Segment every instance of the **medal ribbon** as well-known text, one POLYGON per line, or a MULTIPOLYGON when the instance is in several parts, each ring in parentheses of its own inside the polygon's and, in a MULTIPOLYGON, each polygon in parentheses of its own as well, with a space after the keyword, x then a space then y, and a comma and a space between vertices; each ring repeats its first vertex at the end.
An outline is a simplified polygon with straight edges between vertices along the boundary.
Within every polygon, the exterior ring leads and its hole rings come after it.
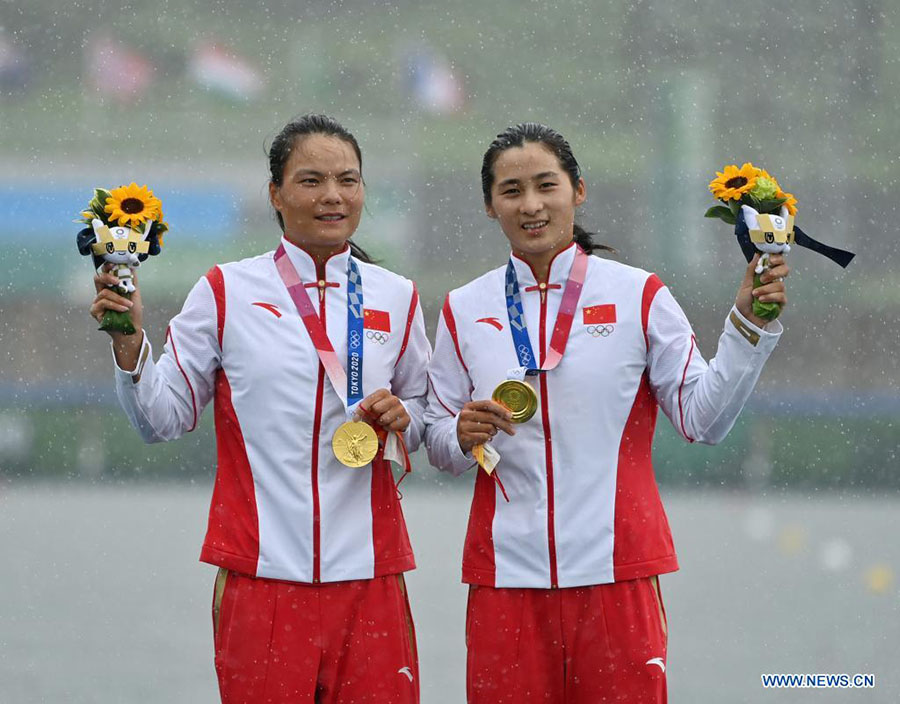
POLYGON ((510 257, 506 272, 506 300, 510 329, 519 362, 529 376, 552 370, 559 364, 565 351, 575 313, 585 279, 589 256, 576 244, 575 258, 571 267, 543 366, 539 367, 532 348, 526 325, 519 286, 514 265, 510 257))
MULTIPOLYGON (((304 324, 334 390, 350 416, 350 410, 362 400, 364 314, 362 281, 358 266, 352 256, 348 257, 347 286, 347 373, 343 368, 324 327, 298 273, 282 243, 275 253, 276 268, 304 324), (346 387, 346 396, 341 392, 346 387)), ((379 434, 380 426, 372 423, 381 442, 383 456, 400 464, 406 473, 412 470, 404 440, 399 433, 379 434)))
POLYGON ((363 301, 361 277, 352 256, 348 258, 348 280, 347 297, 348 319, 348 355, 347 368, 350 374, 345 371, 327 335, 327 331, 319 318, 300 277, 282 243, 275 254, 276 268, 305 326, 327 375, 336 393, 349 413, 349 409, 362 398, 362 387, 363 351, 362 347, 363 327, 363 301), (355 279, 351 291, 351 278, 355 272, 355 279), (345 395, 342 391, 343 387, 347 390, 345 395))
MULTIPOLYGON (((539 367, 530 342, 515 268, 511 256, 506 269, 506 304, 512 337, 521 370, 510 370, 510 377, 514 376, 514 372, 524 370, 525 376, 534 376, 553 369, 559 364, 565 351, 586 275, 588 263, 588 256, 581 247, 576 244, 575 257, 568 276, 550 342, 543 366, 539 367)), ((500 454, 488 443, 473 447, 472 453, 477 462, 497 483, 508 503, 509 499, 496 471, 496 467, 500 460, 500 454)))
POLYGON ((363 293, 361 276, 355 261, 351 255, 348 259, 347 284, 347 345, 348 349, 347 366, 347 407, 350 408, 362 400, 363 340, 364 331, 363 314, 363 293))

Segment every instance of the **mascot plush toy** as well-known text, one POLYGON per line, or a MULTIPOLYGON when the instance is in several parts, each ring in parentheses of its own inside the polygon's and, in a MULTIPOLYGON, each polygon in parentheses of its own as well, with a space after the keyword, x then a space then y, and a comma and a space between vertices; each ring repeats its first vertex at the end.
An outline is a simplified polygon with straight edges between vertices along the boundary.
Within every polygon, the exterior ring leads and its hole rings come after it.
MULTIPOLYGON (((133 270, 150 256, 160 254, 163 236, 168 228, 162 219, 161 203, 146 186, 139 187, 133 184, 109 190, 98 188, 79 222, 90 225, 77 234, 77 248, 82 255, 91 255, 94 266, 98 272, 107 264, 113 265, 109 270, 120 280, 115 287, 121 295, 130 298, 134 291, 133 270)), ((132 334, 136 331, 128 312, 107 311, 98 329, 132 334)))

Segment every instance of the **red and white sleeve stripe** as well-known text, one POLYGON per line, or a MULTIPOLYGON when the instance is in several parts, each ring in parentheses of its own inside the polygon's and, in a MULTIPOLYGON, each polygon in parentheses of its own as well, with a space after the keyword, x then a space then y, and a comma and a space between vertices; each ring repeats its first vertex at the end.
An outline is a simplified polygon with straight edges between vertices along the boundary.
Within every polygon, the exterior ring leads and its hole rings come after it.
POLYGON ((761 336, 758 345, 751 344, 733 323, 727 319, 714 357, 708 364, 700 352, 690 323, 667 287, 660 286, 647 309, 646 337, 648 348, 647 357, 651 388, 657 401, 679 434, 690 442, 697 441, 713 445, 724 439, 736 420, 754 387, 766 360, 777 342, 780 332, 766 332, 747 322, 761 336))
POLYGON ((116 372, 117 396, 130 421, 147 443, 172 440, 195 428, 202 411, 214 394, 215 374, 221 359, 215 295, 210 280, 203 276, 188 294, 181 312, 173 318, 167 330, 164 353, 154 362, 151 347, 137 384, 125 373, 116 372))
POLYGON ((464 404, 471 400, 472 386, 456 332, 456 325, 449 295, 444 304, 436 333, 434 354, 428 368, 428 405, 425 416, 426 424, 426 444, 431 465, 457 475, 474 466, 474 460, 461 451, 456 434, 457 417, 464 404))

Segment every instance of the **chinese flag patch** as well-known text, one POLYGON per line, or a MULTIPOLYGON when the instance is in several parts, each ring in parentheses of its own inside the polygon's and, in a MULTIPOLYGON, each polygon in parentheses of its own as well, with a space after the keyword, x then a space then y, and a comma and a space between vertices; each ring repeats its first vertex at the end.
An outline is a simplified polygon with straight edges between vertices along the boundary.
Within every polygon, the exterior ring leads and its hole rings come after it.
POLYGON ((583 325, 600 324, 611 324, 616 323, 616 304, 602 304, 583 308, 583 325))
POLYGON ((390 317, 389 312, 372 309, 364 309, 364 328, 374 330, 390 333, 390 317))

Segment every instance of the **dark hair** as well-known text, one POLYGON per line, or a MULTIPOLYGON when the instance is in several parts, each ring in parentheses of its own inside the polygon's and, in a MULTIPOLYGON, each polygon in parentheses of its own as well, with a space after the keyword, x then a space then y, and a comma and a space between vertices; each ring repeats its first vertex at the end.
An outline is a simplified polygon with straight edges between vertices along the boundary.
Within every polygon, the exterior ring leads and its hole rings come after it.
MULTIPOLYGON (((481 173, 483 197, 486 205, 490 205, 492 201, 491 191, 494 180, 494 164, 501 153, 510 148, 524 146, 525 141, 543 144, 556 156, 561 166, 567 173, 574 188, 576 188, 582 173, 569 144, 561 134, 549 127, 539 123, 527 122, 510 127, 498 135, 488 148, 484 155, 481 173)), ((579 225, 574 224, 574 238, 577 244, 588 253, 599 250, 615 252, 613 248, 606 245, 593 243, 594 233, 588 232, 579 225)))
MULTIPOLYGON (((360 173, 362 169, 362 155, 356 137, 332 117, 320 114, 305 114, 292 120, 283 127, 273 140, 268 150, 270 181, 278 188, 282 185, 285 167, 293 149, 301 139, 309 135, 318 134, 335 137, 347 143, 353 148, 360 165, 360 173)), ((360 261, 372 263, 373 259, 358 245, 348 239, 352 255, 360 261)), ((275 216, 283 233, 284 223, 281 213, 275 210, 275 216)))

